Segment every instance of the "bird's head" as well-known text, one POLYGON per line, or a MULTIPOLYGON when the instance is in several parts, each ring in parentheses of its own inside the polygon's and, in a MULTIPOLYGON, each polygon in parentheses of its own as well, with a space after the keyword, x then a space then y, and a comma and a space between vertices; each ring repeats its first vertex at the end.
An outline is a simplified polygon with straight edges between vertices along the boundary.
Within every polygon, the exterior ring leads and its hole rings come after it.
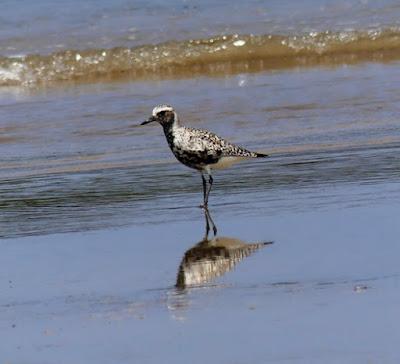
POLYGON ((161 105, 155 106, 152 112, 152 116, 147 120, 141 123, 141 125, 144 125, 153 122, 157 122, 163 126, 172 125, 177 119, 177 115, 173 108, 169 105, 162 104, 164 105, 161 105))

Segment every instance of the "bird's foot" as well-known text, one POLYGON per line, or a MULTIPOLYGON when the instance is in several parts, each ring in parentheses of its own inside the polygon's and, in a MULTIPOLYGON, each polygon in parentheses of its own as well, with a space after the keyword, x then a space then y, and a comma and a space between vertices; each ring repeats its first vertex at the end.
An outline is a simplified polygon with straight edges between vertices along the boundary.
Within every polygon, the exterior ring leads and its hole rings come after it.
POLYGON ((213 227, 213 231, 215 237, 217 234, 217 229, 215 225, 213 227))

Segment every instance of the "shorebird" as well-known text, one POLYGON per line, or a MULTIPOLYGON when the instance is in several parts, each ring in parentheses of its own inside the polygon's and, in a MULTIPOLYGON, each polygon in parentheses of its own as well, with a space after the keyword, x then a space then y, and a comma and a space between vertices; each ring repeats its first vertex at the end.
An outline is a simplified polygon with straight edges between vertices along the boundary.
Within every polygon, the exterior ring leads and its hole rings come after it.
POLYGON ((191 128, 181 125, 177 114, 171 105, 162 104, 155 107, 152 112, 152 116, 147 120, 140 124, 143 125, 153 122, 157 122, 162 126, 169 146, 178 161, 189 167, 200 171, 202 177, 203 189, 203 205, 199 206, 207 209, 209 195, 213 184, 212 169, 219 169, 228 167, 235 163, 245 159, 254 158, 267 157, 267 154, 252 152, 231 143, 211 132, 206 130, 191 128), (206 177, 208 177, 208 187, 207 181, 206 177))

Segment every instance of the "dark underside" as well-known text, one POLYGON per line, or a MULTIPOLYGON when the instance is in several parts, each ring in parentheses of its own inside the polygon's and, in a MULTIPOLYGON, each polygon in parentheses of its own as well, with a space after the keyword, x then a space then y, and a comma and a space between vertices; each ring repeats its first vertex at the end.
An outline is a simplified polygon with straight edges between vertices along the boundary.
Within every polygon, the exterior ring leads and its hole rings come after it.
POLYGON ((207 165, 214 164, 218 162, 222 155, 221 151, 213 151, 213 154, 209 154, 208 150, 192 152, 188 151, 176 151, 175 149, 174 154, 179 161, 188 167, 200 170, 207 165))

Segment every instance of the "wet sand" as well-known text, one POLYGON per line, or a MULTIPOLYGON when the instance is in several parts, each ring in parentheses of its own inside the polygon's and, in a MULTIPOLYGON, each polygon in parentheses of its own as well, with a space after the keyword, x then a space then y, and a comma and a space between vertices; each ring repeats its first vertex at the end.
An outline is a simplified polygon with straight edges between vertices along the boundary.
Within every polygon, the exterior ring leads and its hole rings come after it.
MULTIPOLYGON (((3 362, 50 363, 125 362, 158 363, 170 358, 179 363, 211 361, 216 363, 283 362, 312 363, 375 362, 396 363, 400 359, 397 347, 400 336, 397 318, 399 300, 398 237, 400 233, 397 203, 393 200, 344 208, 336 203, 322 209, 309 209, 299 212, 282 212, 269 216, 259 215, 251 217, 238 213, 233 217, 220 212, 213 214, 221 234, 247 242, 274 241, 238 263, 232 271, 210 282, 189 288, 175 288, 179 265, 186 251, 202 240, 204 226, 200 209, 192 212, 198 218, 191 221, 156 224, 93 232, 52 235, 4 240, 1 244, 0 272, 2 297, 0 318, 2 337, 0 348, 3 362)), ((387 183, 380 185, 359 187, 359 193, 375 194, 388 187, 387 183)), ((343 185, 326 189, 327 196, 334 189, 345 193, 350 190, 343 185)), ((296 199, 300 206, 292 210, 305 210, 300 199, 296 199)), ((399 192, 400 183, 393 186, 399 192)))

